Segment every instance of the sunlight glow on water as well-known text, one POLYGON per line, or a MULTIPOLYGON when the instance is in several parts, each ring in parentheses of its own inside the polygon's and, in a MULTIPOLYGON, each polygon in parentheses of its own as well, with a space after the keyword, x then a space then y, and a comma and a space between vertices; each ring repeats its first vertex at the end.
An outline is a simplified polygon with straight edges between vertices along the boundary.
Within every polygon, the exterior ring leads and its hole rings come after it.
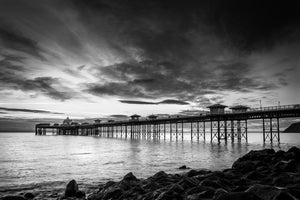
MULTIPOLYGON (((195 141, 191 142, 187 134, 184 141, 171 141, 162 139, 158 141, 148 140, 112 139, 87 136, 36 136, 32 133, 0 133, 0 195, 12 190, 19 191, 25 188, 40 190, 53 190, 53 188, 63 189, 67 181, 74 179, 81 184, 81 187, 86 188, 108 180, 119 180, 127 173, 132 171, 138 178, 144 178, 157 172, 163 170, 169 173, 178 173, 183 172, 177 169, 183 165, 193 168, 206 168, 214 170, 218 170, 230 167, 237 158, 251 150, 255 149, 270 148, 270 145, 262 146, 262 135, 257 133, 248 134, 249 140, 247 145, 244 140, 242 143, 234 143, 228 142, 226 145, 223 140, 219 145, 216 141, 211 143, 209 135, 205 142, 201 138, 199 142, 195 141)), ((273 148, 278 149, 287 149, 292 146, 300 146, 300 134, 281 134, 281 138, 282 142, 279 146, 274 144, 273 148)))

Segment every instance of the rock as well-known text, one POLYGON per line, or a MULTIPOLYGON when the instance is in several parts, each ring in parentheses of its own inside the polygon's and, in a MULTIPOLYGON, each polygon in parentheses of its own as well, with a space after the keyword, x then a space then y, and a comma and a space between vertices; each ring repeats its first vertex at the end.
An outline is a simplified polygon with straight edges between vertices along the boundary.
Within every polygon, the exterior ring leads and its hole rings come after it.
POLYGON ((285 172, 297 172, 298 168, 297 170, 297 164, 296 160, 292 159, 291 160, 285 161, 280 161, 274 165, 274 171, 285 172))
POLYGON ((223 195, 223 194, 227 194, 228 192, 225 190, 221 188, 217 189, 214 193, 214 199, 216 199, 223 195))
POLYGON ((26 200, 24 197, 20 196, 14 196, 10 195, 8 196, 2 197, 1 200, 26 200))
POLYGON ((114 185, 116 183, 113 181, 110 181, 106 182, 107 183, 103 186, 104 187, 100 189, 102 190, 103 188, 104 190, 114 185))
POLYGON ((245 161, 237 161, 233 164, 232 168, 234 169, 238 169, 239 170, 243 173, 245 173, 255 170, 255 166, 254 162, 247 160, 245 161))
POLYGON ((188 177, 192 177, 200 175, 204 175, 212 172, 208 170, 193 170, 193 169, 189 171, 186 173, 187 178, 188 177))
POLYGON ((81 190, 77 191, 75 196, 78 198, 82 198, 86 196, 85 192, 83 191, 79 191, 81 190))
POLYGON ((222 185, 218 182, 220 181, 212 180, 204 180, 200 183, 200 187, 201 186, 211 187, 217 189, 218 188, 222 188, 222 185))
POLYGON ((137 181, 138 179, 134 176, 132 172, 131 172, 127 174, 123 177, 124 182, 125 181, 137 181))
POLYGON ((274 174, 276 173, 270 175, 271 178, 272 176, 272 184, 279 187, 284 187, 289 184, 294 182, 294 178, 290 176, 290 175, 286 173, 284 173, 274 174))
POLYGON ((178 168, 182 170, 187 169, 191 169, 185 165, 182 166, 178 168))
POLYGON ((161 171, 157 173, 151 177, 150 176, 150 180, 151 178, 155 180, 156 182, 158 180, 167 178, 169 176, 163 171, 161 171))
POLYGON ((252 171, 250 172, 244 176, 244 178, 254 180, 258 180, 263 178, 264 177, 261 173, 254 171, 252 171))
POLYGON ((35 197, 34 194, 33 194, 29 192, 27 193, 25 193, 24 197, 27 199, 33 199, 35 197))
POLYGON ((259 198, 256 194, 248 192, 233 192, 229 193, 225 193, 214 199, 217 200, 261 200, 261 198, 259 198))
POLYGON ((147 184, 143 185, 143 188, 148 191, 153 191, 160 188, 160 185, 155 182, 148 182, 147 184))
POLYGON ((113 188, 108 188, 107 191, 106 190, 103 196, 103 200, 114 199, 118 199, 123 193, 123 191, 118 187, 111 187, 113 188))
POLYGON ((180 181, 177 183, 183 187, 183 188, 188 189, 186 188, 191 188, 199 184, 199 181, 197 179, 186 177, 185 177, 180 181))
POLYGON ((173 184, 168 191, 170 192, 170 191, 178 193, 182 193, 184 190, 184 189, 181 185, 177 184, 173 184))
POLYGON ((287 152, 288 153, 294 153, 296 157, 298 157, 299 160, 300 158, 299 159, 300 155, 300 149, 294 146, 295 147, 291 147, 287 152))
POLYGON ((275 196, 276 196, 279 190, 279 189, 276 188, 272 186, 266 185, 256 184, 252 186, 245 192, 255 193, 253 194, 255 194, 259 197, 264 200, 270 200, 275 196))
POLYGON ((67 185, 65 191, 65 196, 68 197, 72 197, 76 196, 76 194, 78 190, 78 186, 75 180, 71 180, 67 185))
POLYGON ((212 190, 206 190, 204 191, 203 191, 199 193, 193 195, 195 199, 196 196, 196 199, 200 199, 211 198, 213 197, 215 192, 212 190))
POLYGON ((272 200, 297 200, 296 198, 286 191, 284 191, 280 190, 274 197, 272 200))

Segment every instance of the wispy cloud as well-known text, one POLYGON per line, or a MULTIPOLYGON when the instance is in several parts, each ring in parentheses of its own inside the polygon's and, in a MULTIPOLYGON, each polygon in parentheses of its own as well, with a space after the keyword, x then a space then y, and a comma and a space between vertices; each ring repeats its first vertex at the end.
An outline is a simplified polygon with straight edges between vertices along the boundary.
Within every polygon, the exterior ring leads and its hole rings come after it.
POLYGON ((184 101, 172 99, 167 99, 162 101, 156 102, 145 101, 129 100, 118 100, 122 103, 131 104, 136 104, 151 105, 166 104, 170 104, 185 105, 189 105, 189 103, 184 101))
POLYGON ((45 110, 41 110, 27 109, 18 108, 14 108, 0 107, 0 111, 1 110, 12 112, 19 112, 34 113, 50 114, 63 114, 65 113, 55 112, 45 110))

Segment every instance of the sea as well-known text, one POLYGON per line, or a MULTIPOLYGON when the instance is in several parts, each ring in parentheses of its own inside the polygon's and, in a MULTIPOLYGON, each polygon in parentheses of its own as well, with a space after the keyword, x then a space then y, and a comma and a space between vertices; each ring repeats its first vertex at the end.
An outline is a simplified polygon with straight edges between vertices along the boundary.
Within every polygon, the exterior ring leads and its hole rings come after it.
POLYGON ((205 140, 201 137, 199 141, 194 138, 191 142, 190 134, 185 134, 183 140, 158 139, 154 140, 140 139, 106 138, 95 136, 35 136, 34 133, 0 133, 0 197, 7 195, 21 195, 27 192, 32 192, 39 199, 56 199, 63 194, 66 185, 70 180, 75 179, 79 185, 79 189, 85 191, 87 195, 98 190, 99 185, 111 180, 118 181, 125 175, 131 171, 138 178, 146 178, 162 170, 168 173, 183 173, 186 171, 178 168, 183 165, 195 169, 200 169, 221 170, 231 167, 234 161, 251 150, 258 150, 266 148, 270 148, 286 150, 293 146, 300 147, 300 133, 281 133, 281 143, 272 145, 269 143, 263 144, 262 133, 248 133, 248 142, 244 141, 239 142, 223 141, 219 143, 215 140, 211 142, 208 133, 205 140))

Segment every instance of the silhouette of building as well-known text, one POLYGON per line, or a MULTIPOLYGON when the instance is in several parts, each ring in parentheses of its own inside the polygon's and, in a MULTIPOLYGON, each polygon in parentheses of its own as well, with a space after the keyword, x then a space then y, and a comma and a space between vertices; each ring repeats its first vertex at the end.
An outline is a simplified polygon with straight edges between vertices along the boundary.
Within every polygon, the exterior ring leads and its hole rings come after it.
POLYGON ((232 113, 242 113, 247 112, 247 110, 249 107, 248 106, 238 105, 236 106, 230 107, 230 108, 232 111, 232 113))
POLYGON ((132 121, 139 120, 139 118, 142 116, 135 114, 131 116, 130 116, 132 121))
POLYGON ((213 104, 213 105, 206 107, 210 109, 210 114, 223 114, 225 113, 225 109, 227 106, 220 104, 213 104))
POLYGON ((63 125, 70 125, 72 121, 68 116, 64 121, 63 119, 63 125))

